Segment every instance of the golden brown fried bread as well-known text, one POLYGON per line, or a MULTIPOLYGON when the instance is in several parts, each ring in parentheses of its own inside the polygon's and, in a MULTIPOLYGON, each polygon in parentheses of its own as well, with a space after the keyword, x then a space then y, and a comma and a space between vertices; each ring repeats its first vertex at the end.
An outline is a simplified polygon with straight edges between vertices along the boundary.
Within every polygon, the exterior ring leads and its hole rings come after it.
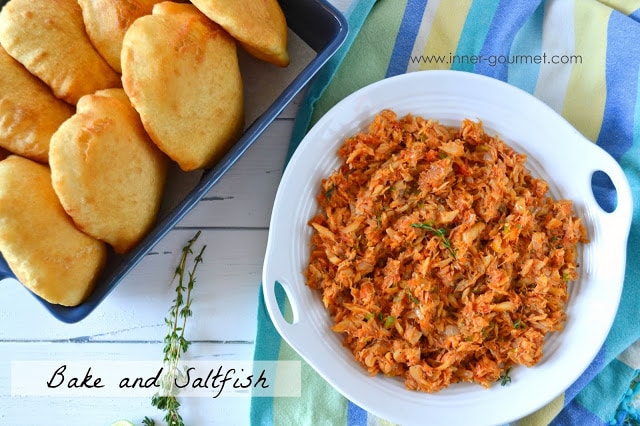
POLYGON ((55 97, 49 88, 44 83, 34 76, 0 47, 0 146, 12 152, 42 163, 48 163, 49 141, 51 136, 61 123, 71 116, 74 112, 74 107, 55 97))
POLYGON ((150 14, 154 5, 163 0, 77 0, 82 10, 86 31, 94 47, 114 70, 121 73, 120 56, 124 34, 134 20, 141 16, 150 14))
POLYGON ((33 74, 46 83, 57 97, 74 105, 81 96, 101 89, 121 86, 119 75, 112 69, 93 47, 86 34, 81 9, 76 0, 10 0, 0 11, 0 43, 10 55, 20 62, 33 74))
POLYGON ((248 53, 260 59, 285 68, 289 63, 289 58, 287 44, 288 30, 285 16, 277 0, 192 0, 193 4, 209 18, 220 25, 236 39, 248 53))
POLYGON ((140 114, 144 127, 158 147, 186 171, 209 167, 217 161, 240 136, 244 123, 243 85, 239 67, 235 41, 219 26, 208 19, 192 5, 163 2, 154 7, 153 14, 141 17, 132 24, 124 38, 122 54, 122 76, 123 86, 134 107, 140 114))
POLYGON ((12 155, 0 162, 0 251, 11 269, 21 283, 48 302, 68 306, 75 306, 81 303, 92 291, 95 281, 105 265, 107 254, 107 249, 105 244, 79 231, 62 207, 51 185, 50 169, 46 166, 17 155, 12 155))
POLYGON ((122 89, 109 89, 82 97, 78 103, 76 114, 60 126, 51 139, 50 160, 53 187, 67 213, 71 216, 77 227, 89 235, 110 244, 117 253, 125 253, 141 240, 154 224, 162 197, 169 160, 148 137, 136 112, 122 89))

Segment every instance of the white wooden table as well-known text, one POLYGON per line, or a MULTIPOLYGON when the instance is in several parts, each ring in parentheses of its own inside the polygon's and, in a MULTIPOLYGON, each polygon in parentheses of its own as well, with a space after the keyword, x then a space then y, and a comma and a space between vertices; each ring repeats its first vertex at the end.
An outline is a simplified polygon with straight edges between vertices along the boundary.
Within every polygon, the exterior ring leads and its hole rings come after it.
MULTIPOLYGON (((194 315, 187 325, 187 338, 193 342, 186 355, 192 360, 252 360, 256 328, 256 311, 271 208, 281 173, 300 96, 299 95, 201 202, 159 243, 90 316, 78 323, 66 324, 55 319, 15 280, 0 281, 0 425, 108 425, 119 419, 128 419, 139 425, 146 415, 162 424, 162 413, 151 406, 148 397, 11 397, 11 362, 22 360, 48 360, 72 363, 81 361, 104 360, 118 361, 161 360, 166 327, 164 320, 175 293, 170 279, 183 245, 198 230, 203 230, 199 243, 206 244, 205 261, 199 269, 193 307, 194 315)), ((203 398, 184 398, 181 413, 188 425, 249 425, 249 397, 203 398)), ((333 0, 339 9, 346 10, 351 0, 333 0)))

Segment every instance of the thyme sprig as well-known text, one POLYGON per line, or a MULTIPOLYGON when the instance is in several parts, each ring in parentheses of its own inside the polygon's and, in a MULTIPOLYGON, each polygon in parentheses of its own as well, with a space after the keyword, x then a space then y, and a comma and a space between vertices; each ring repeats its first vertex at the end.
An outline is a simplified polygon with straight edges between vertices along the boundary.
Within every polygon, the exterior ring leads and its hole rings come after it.
POLYGON ((436 228, 432 222, 424 222, 420 223, 412 223, 410 226, 415 228, 424 229, 430 232, 441 239, 444 246, 450 253, 455 260, 456 256, 456 251, 447 236, 448 232, 446 228, 436 228))
MULTIPOLYGON (((187 351, 191 343, 185 337, 187 319, 193 315, 191 305, 193 300, 192 293, 196 280, 196 272, 199 264, 203 262, 203 254, 207 245, 202 247, 193 260, 191 270, 187 271, 188 257, 193 254, 193 246, 202 232, 198 231, 182 249, 180 261, 174 272, 172 283, 177 280, 175 291, 176 295, 165 322, 168 328, 168 333, 164 340, 163 373, 161 377, 161 390, 152 397, 151 405, 165 412, 164 420, 170 426, 185 426, 179 411, 180 404, 177 399, 175 387, 176 381, 182 374, 178 367, 181 355, 187 351)), ((144 425, 153 425, 154 421, 145 416, 144 425)))
POLYGON ((512 379, 510 375, 511 371, 511 367, 508 367, 505 372, 501 374, 498 380, 501 384, 501 386, 505 386, 511 383, 512 379))

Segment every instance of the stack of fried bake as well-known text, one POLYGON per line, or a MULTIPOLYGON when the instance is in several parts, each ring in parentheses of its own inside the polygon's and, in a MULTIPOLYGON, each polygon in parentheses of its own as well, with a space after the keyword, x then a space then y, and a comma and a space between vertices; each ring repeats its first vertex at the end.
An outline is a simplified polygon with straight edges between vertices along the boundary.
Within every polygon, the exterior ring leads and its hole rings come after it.
POLYGON ((20 282, 48 302, 69 306, 79 305, 91 292, 106 263, 109 248, 119 255, 131 251, 154 225, 161 202, 169 163, 174 161, 184 172, 212 167, 239 137, 244 127, 243 84, 236 45, 258 58, 284 68, 288 64, 286 19, 276 0, 261 1, 197 0, 192 3, 143 0, 11 0, 0 10, 0 252, 20 282))

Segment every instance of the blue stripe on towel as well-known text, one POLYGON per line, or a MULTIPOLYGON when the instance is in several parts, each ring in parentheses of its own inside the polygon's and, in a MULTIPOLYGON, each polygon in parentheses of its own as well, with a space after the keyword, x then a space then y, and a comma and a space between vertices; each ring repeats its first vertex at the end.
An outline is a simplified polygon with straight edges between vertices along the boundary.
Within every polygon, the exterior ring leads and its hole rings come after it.
POLYGON ((368 413, 363 409, 349 400, 347 408, 347 426, 366 426, 368 421, 368 413))
POLYGON ((600 146, 606 150, 617 160, 630 148, 633 140, 634 113, 637 96, 638 72, 640 65, 640 23, 615 10, 611 13, 607 33, 606 90, 607 94, 602 124, 597 142, 600 146), (625 60, 621 62, 619 52, 625 51, 625 60))
POLYGON ((636 90, 636 101, 634 115, 634 120, 633 141, 633 145, 637 147, 640 143, 640 68, 638 71, 636 90))
MULTIPOLYGON (((534 58, 542 55, 542 30, 546 0, 543 0, 528 20, 516 34, 509 55, 529 55, 534 58)), ((532 63, 524 64, 512 64, 508 66, 508 82, 513 85, 533 94, 535 90, 538 78, 540 68, 540 64, 532 63)))
POLYGON ((508 62, 510 59, 509 55, 512 44, 517 32, 535 11, 541 2, 541 0, 501 0, 495 13, 484 44, 480 53, 484 57, 488 57, 496 59, 495 61, 481 61, 475 67, 475 72, 499 79, 506 82, 508 78, 508 62), (502 59, 505 63, 499 63, 502 59))
POLYGON ((571 401, 602 369, 605 364, 605 346, 603 346, 599 351, 594 359, 585 371, 565 392, 565 401, 571 401))
POLYGON ((394 46, 386 73, 386 77, 402 74, 406 72, 409 63, 409 59, 420 27, 425 9, 427 4, 427 0, 408 0, 400 27, 399 33, 396 38, 394 46))
POLYGON ((567 405, 550 424, 550 426, 573 426, 577 425, 584 426, 601 426, 605 425, 605 422, 575 401, 573 401, 567 405))

